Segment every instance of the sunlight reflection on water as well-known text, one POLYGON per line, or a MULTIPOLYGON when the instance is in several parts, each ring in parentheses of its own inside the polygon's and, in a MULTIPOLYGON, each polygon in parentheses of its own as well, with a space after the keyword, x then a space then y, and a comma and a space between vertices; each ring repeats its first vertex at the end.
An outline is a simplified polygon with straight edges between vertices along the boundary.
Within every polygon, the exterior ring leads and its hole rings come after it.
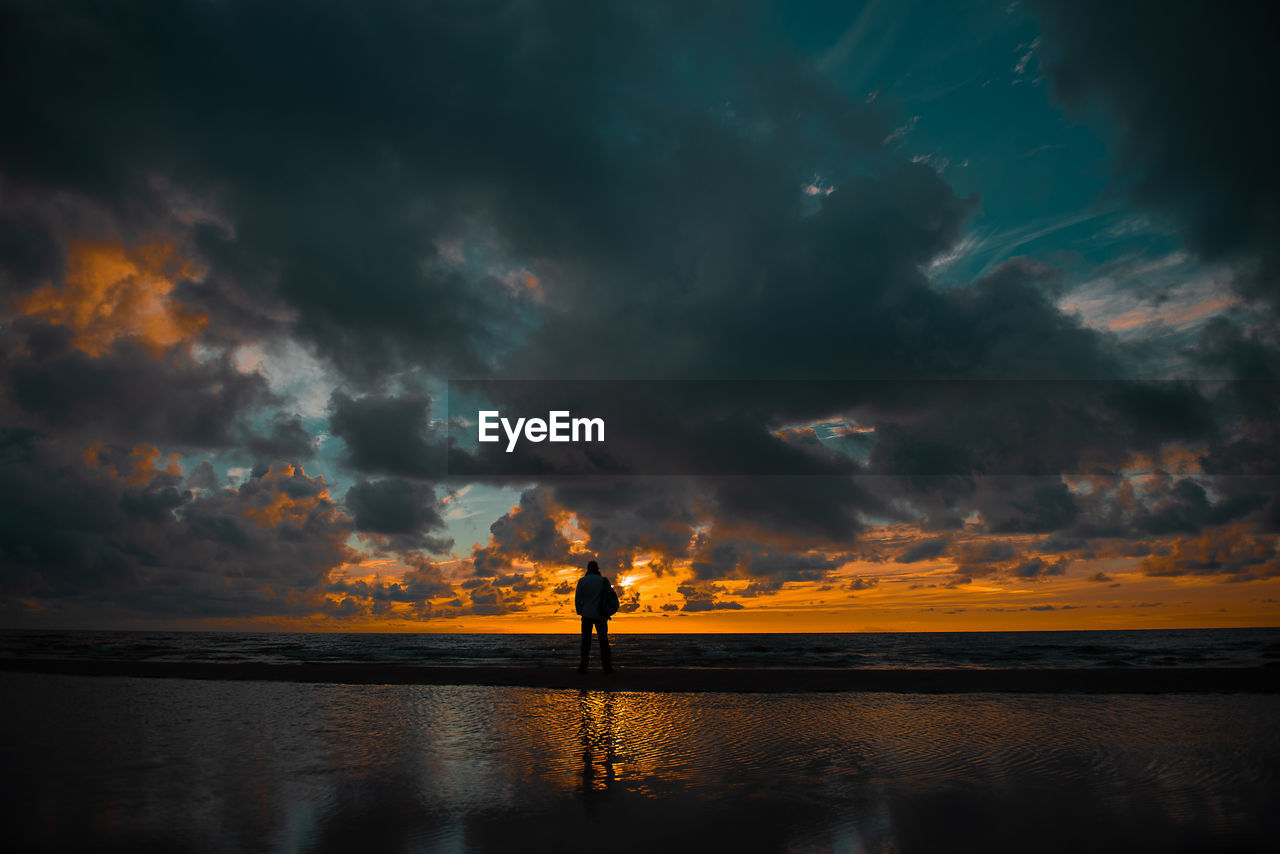
POLYGON ((605 837, 614 851, 736 844, 755 850, 818 849, 928 851, 1034 846, 1039 850, 1263 850, 1275 836, 1280 698, 1269 696, 1155 696, 810 694, 806 695, 650 694, 479 687, 349 686, 5 675, 6 710, 0 745, 6 770, 3 803, 23 849, 139 848, 311 850, 320 849, 520 850, 571 847, 605 837))

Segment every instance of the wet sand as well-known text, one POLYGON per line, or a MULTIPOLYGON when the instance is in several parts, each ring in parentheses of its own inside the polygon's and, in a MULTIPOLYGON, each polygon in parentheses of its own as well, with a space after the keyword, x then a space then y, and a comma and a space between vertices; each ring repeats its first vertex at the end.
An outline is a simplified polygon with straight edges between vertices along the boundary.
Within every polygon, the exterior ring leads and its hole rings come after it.
POLYGON ((547 690, 520 686, 356 685, 227 679, 165 679, 0 672, 0 690, 12 701, 0 707, 0 815, 9 849, 27 851, 564 851, 606 849, 613 853, 693 850, 931 852, 1134 852, 1271 851, 1280 835, 1280 747, 1274 723, 1280 713, 1280 694, 888 693, 722 693, 547 690))
POLYGON ((415 685, 500 686, 624 692, 684 693, 689 692, 769 693, 840 692, 881 692, 941 694, 978 692, 1122 694, 1129 693, 1280 693, 1280 668, 1158 668, 853 670, 819 669, 619 669, 608 675, 595 668, 584 675, 572 668, 444 667, 359 663, 312 663, 296 664, 0 659, 0 671, 73 675, 365 685, 415 685))

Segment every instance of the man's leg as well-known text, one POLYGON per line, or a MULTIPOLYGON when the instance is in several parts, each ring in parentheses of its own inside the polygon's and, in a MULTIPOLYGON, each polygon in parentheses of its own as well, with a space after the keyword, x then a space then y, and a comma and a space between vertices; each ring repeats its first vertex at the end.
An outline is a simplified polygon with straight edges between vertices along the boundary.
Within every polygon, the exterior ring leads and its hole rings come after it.
POLYGON ((608 637, 608 623, 607 618, 595 621, 601 649, 601 657, 603 668, 606 672, 611 671, 611 650, 608 637))
POLYGON ((593 626, 593 621, 588 618, 584 617, 581 620, 581 649, 579 670, 583 671, 587 670, 589 657, 591 641, 591 634, 593 626))

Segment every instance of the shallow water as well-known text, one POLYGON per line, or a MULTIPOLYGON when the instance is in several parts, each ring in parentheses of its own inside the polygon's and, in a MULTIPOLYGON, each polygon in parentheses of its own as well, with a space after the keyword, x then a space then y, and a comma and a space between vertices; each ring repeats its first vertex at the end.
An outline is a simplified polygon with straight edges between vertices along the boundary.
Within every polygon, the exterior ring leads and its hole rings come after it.
POLYGON ((6 821, 21 849, 338 850, 506 851, 599 848, 626 851, 741 848, 752 850, 934 851, 999 850, 1273 850, 1277 832, 1280 697, 1268 695, 766 695, 602 693, 490 687, 350 686, 2 674, 5 706, 0 737, 6 821))

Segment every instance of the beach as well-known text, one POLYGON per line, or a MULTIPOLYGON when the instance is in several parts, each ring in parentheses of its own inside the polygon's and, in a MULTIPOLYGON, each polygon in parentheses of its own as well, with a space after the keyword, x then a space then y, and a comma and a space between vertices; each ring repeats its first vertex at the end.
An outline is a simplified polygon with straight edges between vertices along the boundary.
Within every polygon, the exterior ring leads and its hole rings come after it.
POLYGON ((712 849, 883 851, 1268 851, 1277 833, 1280 695, 1260 691, 1121 693, 889 690, 794 690, 798 683, 764 672, 746 675, 788 691, 637 690, 623 671, 610 690, 598 690, 605 675, 592 672, 577 689, 514 684, 348 683, 290 679, 149 677, 20 672, 11 667, 0 678, 6 698, 0 749, 5 764, 3 809, 17 850, 359 850, 484 851, 603 849, 617 851, 712 849))

